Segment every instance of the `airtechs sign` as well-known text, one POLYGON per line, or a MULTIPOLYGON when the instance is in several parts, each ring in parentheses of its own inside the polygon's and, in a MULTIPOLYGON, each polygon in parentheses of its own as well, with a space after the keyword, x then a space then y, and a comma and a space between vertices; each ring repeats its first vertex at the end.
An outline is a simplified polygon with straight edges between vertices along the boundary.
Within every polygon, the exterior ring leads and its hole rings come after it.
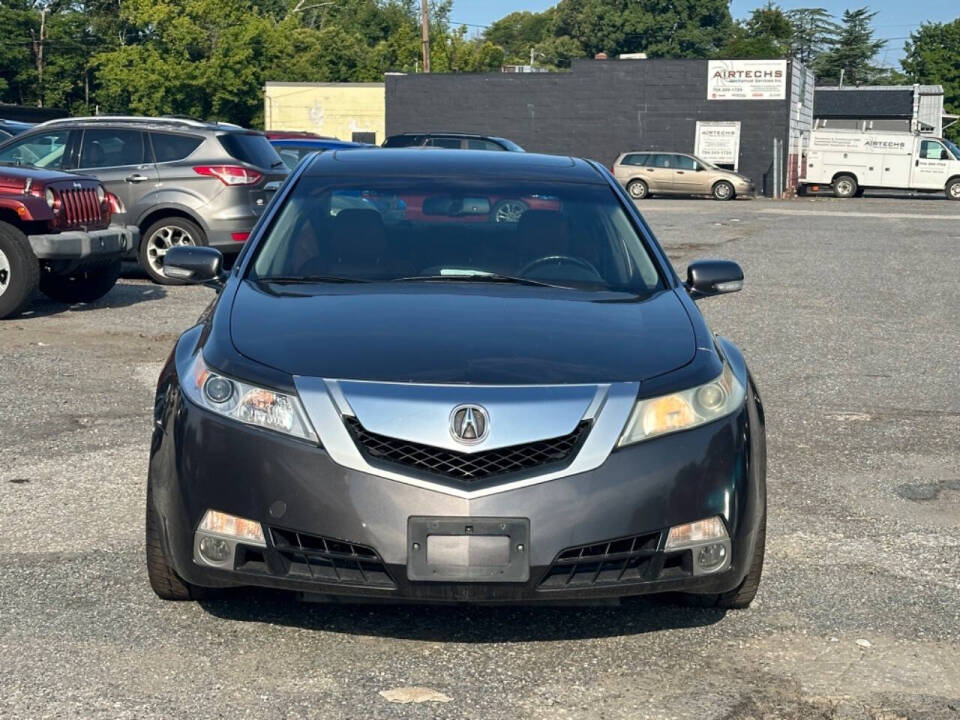
POLYGON ((708 68, 707 100, 782 100, 786 98, 787 60, 709 60, 708 68))

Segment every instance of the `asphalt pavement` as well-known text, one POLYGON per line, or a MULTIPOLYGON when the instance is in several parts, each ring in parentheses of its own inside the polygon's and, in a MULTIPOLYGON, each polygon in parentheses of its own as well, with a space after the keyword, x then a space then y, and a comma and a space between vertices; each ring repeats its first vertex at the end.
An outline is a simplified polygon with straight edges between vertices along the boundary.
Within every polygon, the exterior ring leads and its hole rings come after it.
POLYGON ((616 607, 510 608, 303 604, 281 593, 238 592, 198 604, 158 601, 147 584, 143 550, 143 514, 153 383, 177 335, 193 323, 213 294, 197 287, 162 288, 130 276, 98 304, 70 308, 40 299, 31 314, 0 323, 0 718, 511 718, 695 719, 840 718, 878 720, 960 717, 960 202, 896 197, 839 201, 828 198, 770 201, 646 200, 639 205, 680 272, 692 258, 723 257, 741 262, 747 279, 743 293, 701 302, 713 329, 743 347, 766 405, 769 451, 769 520, 766 568, 758 599, 749 610, 724 613, 643 600, 616 607))

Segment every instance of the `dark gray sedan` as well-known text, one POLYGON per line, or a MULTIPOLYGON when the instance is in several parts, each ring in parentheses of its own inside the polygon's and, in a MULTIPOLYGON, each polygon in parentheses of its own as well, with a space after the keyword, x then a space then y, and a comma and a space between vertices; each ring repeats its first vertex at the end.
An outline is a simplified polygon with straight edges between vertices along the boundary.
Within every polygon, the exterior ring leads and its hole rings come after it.
POLYGON ((151 584, 163 599, 190 599, 209 588, 260 586, 289 589, 311 596, 355 596, 388 601, 555 602, 677 591, 721 607, 749 606, 760 582, 765 536, 765 430, 761 401, 741 353, 731 341, 711 334, 694 300, 741 289, 743 274, 732 261, 694 262, 682 283, 640 215, 608 170, 591 161, 520 153, 350 150, 324 153, 303 162, 268 210, 230 274, 222 273, 219 253, 211 248, 178 248, 166 254, 166 273, 178 280, 216 285, 220 297, 179 340, 159 379, 147 496, 147 558, 151 584), (514 223, 496 223, 491 208, 502 197, 539 199, 514 223))

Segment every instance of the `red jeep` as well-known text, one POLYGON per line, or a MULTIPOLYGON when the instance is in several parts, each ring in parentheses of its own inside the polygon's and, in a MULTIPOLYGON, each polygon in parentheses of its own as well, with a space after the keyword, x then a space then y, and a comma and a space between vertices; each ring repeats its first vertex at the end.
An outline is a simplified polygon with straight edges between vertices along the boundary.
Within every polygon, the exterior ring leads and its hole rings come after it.
POLYGON ((112 213, 120 211, 119 200, 105 191, 101 183, 94 178, 54 171, 0 165, 0 318, 15 315, 26 308, 38 288, 51 299, 65 303, 91 302, 105 295, 114 285, 119 274, 123 252, 135 245, 137 229, 110 224, 112 213))

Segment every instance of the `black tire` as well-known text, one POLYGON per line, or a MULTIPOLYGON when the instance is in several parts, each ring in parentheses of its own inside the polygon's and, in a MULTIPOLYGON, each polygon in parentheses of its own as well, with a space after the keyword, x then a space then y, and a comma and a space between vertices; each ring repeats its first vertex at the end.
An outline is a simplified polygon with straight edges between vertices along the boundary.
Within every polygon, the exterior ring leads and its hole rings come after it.
POLYGON ((735 190, 733 186, 729 181, 721 180, 714 184, 712 190, 712 194, 715 200, 722 201, 728 201, 734 199, 735 195, 735 190))
POLYGON ((53 300, 69 304, 78 303, 91 303, 103 297, 114 287, 121 271, 122 261, 119 259, 84 269, 72 275, 59 275, 47 272, 42 274, 39 283, 40 291, 53 300))
POLYGON ((182 217, 172 216, 155 221, 142 233, 138 257, 140 265, 154 282, 163 285, 180 285, 185 283, 166 277, 162 272, 162 257, 159 252, 173 246, 184 245, 207 245, 207 240, 203 230, 195 223, 182 217), (166 248, 158 247, 166 241, 166 248))
POLYGON ((835 197, 845 199, 855 197, 859 187, 857 181, 852 175, 846 174, 841 174, 834 178, 833 187, 833 192, 835 197))
POLYGON ((188 583, 178 576, 168 560, 164 548, 161 519, 153 503, 151 489, 148 482, 145 525, 146 533, 146 552, 147 568, 150 585, 158 597, 165 600, 180 601, 200 599, 204 594, 203 589, 188 583))
POLYGON ((765 552, 766 508, 764 512, 757 535, 754 553, 748 574, 737 588, 726 593, 718 594, 716 602, 716 607, 727 609, 746 609, 756 597, 762 574, 765 552))
POLYGON ((855 192, 854 197, 858 198, 863 197, 865 190, 866 189, 862 187, 858 187, 857 191, 855 192))
POLYGON ((951 200, 960 201, 960 177, 949 180, 945 188, 946 197, 951 200))
POLYGON ((24 233, 14 226, 0 221, 0 318, 15 316, 25 309, 32 299, 39 282, 39 263, 31 249, 24 233))
POLYGON ((649 190, 647 184, 642 180, 636 179, 629 182, 626 187, 628 193, 633 200, 640 200, 649 196, 649 190))

